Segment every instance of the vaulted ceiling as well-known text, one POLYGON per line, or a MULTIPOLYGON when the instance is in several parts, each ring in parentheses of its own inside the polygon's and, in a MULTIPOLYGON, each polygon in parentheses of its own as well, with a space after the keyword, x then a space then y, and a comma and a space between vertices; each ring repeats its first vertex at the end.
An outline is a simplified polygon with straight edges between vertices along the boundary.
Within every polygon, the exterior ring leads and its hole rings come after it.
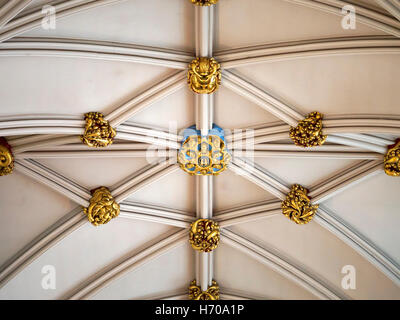
POLYGON ((172 151, 180 147, 181 130, 196 123, 196 97, 186 84, 187 66, 196 55, 198 32, 196 10, 213 10, 213 55, 222 65, 222 84, 214 95, 214 123, 224 129, 234 158, 227 170, 211 178, 213 185, 209 190, 212 218, 221 224, 221 243, 212 253, 211 277, 218 282, 222 299, 400 299, 399 203, 400 178, 387 175, 383 169, 383 158, 388 146, 400 137, 400 36, 399 7, 396 1, 260 0, 221 0, 211 8, 196 7, 190 0, 17 1, 0 1, 0 107, 0 137, 5 137, 12 148, 15 159, 14 173, 0 177, 0 299, 186 299, 189 284, 199 274, 199 261, 188 240, 188 229, 198 210, 199 192, 195 177, 183 172, 178 165, 146 151, 149 147, 167 145, 172 151), (293 184, 300 184, 310 190, 311 200, 320 206, 313 220, 304 226, 296 224, 281 213, 280 204, 293 184), (323 146, 305 149, 294 145, 289 138, 290 127, 314 110, 323 113, 327 141, 323 146), (89 223, 81 208, 89 204, 91 190, 106 185, 121 205, 120 216, 97 228, 89 223), (84 114, 91 111, 102 112, 117 129, 116 141, 108 148, 94 149, 86 146, 78 139, 84 129, 84 114), (254 128, 254 151, 235 157, 241 141, 227 133, 246 128, 254 128), (356 29, 344 29, 340 12, 344 3, 356 7, 356 29), (47 4, 55 6, 57 19, 55 29, 42 28, 42 7, 47 4), (347 290, 342 287, 342 267, 352 265, 356 271, 356 288, 347 290), (49 265, 56 269, 56 289, 46 290, 42 288, 43 267, 49 265))

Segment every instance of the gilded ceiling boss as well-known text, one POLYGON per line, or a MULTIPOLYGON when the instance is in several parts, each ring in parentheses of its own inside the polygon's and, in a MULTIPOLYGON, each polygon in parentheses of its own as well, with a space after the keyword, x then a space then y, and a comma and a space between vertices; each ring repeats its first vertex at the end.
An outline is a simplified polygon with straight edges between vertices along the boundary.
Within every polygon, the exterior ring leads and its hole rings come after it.
POLYGON ((14 158, 12 152, 11 147, 4 138, 0 138, 0 176, 4 176, 12 173, 14 168, 14 158))
POLYGON ((196 285, 196 280, 194 280, 190 283, 189 290, 189 299, 192 300, 218 300, 220 299, 219 292, 219 287, 216 281, 212 280, 212 286, 208 287, 207 291, 202 291, 200 287, 196 285))
POLYGON ((209 219, 199 219, 192 223, 190 229, 189 237, 189 241, 193 249, 203 252, 210 252, 218 247, 220 239, 220 228, 217 222, 209 219))
POLYGON ((231 156, 225 145, 224 130, 216 125, 215 123, 207 136, 202 136, 200 131, 194 126, 185 129, 183 141, 179 151, 177 160, 180 166, 180 168, 191 175, 217 175, 226 169, 231 159, 231 156))
POLYGON ((84 212, 87 216, 89 221, 96 226, 108 223, 112 219, 118 216, 120 212, 120 208, 119 204, 115 201, 110 192, 106 187, 101 187, 92 191, 92 197, 90 200, 90 204, 88 208, 84 208, 84 212))
POLYGON ((320 205, 312 205, 310 200, 308 196, 307 197, 308 190, 300 185, 296 184, 292 186, 292 187, 286 198, 281 204, 283 214, 297 224, 306 224, 311 221, 315 214, 319 206, 320 205))
POLYGON ((400 176, 400 138, 396 140, 395 144, 388 147, 388 150, 384 158, 384 169, 386 174, 392 176, 400 176))
POLYGON ((84 134, 81 137, 82 142, 91 147, 106 147, 112 144, 114 138, 117 132, 112 128, 107 120, 105 120, 103 114, 98 112, 90 112, 85 114, 85 120, 86 122, 84 134))
POLYGON ((188 83, 192 91, 198 94, 209 94, 213 93, 218 89, 221 82, 221 73, 220 64, 213 58, 209 58, 202 57, 194 59, 189 65, 188 78, 188 83))
POLYGON ((192 3, 199 6, 208 6, 216 4, 219 1, 217 0, 191 0, 192 3))
POLYGON ((327 136, 323 134, 322 130, 323 128, 322 123, 323 115, 318 112, 313 112, 308 114, 306 118, 298 123, 298 125, 290 130, 290 137, 297 146, 306 147, 311 147, 323 145, 325 143, 327 136))

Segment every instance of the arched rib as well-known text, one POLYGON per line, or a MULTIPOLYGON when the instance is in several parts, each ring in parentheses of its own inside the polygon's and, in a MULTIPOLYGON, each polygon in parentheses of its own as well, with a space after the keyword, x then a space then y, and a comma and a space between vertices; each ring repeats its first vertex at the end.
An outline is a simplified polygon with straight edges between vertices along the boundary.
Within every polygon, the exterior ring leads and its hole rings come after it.
POLYGON ((176 150, 158 150, 156 145, 152 145, 150 150, 142 149, 144 150, 96 150, 92 149, 88 150, 73 151, 69 150, 63 151, 57 151, 53 150, 45 151, 28 151, 21 153, 15 154, 15 159, 65 159, 76 158, 85 159, 112 158, 158 158, 165 158, 169 157, 176 156, 176 150))
POLYGON ((393 16, 399 20, 400 20, 400 4, 399 0, 376 0, 377 3, 381 5, 384 9, 391 13, 393 16))
POLYGON ((264 202, 237 207, 219 212, 216 213, 214 220, 218 221, 220 226, 224 228, 241 223, 245 223, 268 217, 274 216, 281 213, 281 201, 272 200, 274 201, 264 201, 264 202))
POLYGON ((343 294, 337 293, 335 289, 331 288, 321 280, 317 279, 316 276, 307 273, 286 258, 281 257, 278 252, 275 252, 271 249, 264 248, 227 229, 223 229, 222 232, 223 236, 222 241, 239 250, 245 253, 251 257, 269 267, 280 274, 299 285, 320 299, 333 299, 331 300, 347 299, 343 294))
POLYGON ((121 259, 113 263, 111 266, 91 277, 78 289, 68 298, 73 300, 90 298, 113 281, 130 272, 157 258, 176 247, 181 245, 187 241, 187 230, 182 230, 167 237, 160 241, 155 242, 155 244, 151 245, 145 249, 125 259, 121 259))
POLYGON ((125 179, 120 183, 118 185, 111 188, 111 191, 115 198, 117 202, 122 202, 130 196, 142 188, 159 179, 179 169, 178 165, 175 163, 171 164, 171 159, 167 159, 158 163, 150 165, 137 172, 125 179))
POLYGON ((278 99, 265 91, 258 88, 249 82, 230 72, 226 70, 223 72, 224 82, 224 86, 225 86, 231 89, 236 93, 243 96, 251 101, 255 103, 281 120, 285 122, 291 126, 297 126, 298 121, 304 118, 301 114, 278 99))
POLYGON ((386 36, 366 36, 364 37, 325 38, 327 39, 310 40, 296 41, 270 44, 258 46, 241 48, 233 50, 228 50, 217 53, 217 58, 221 63, 222 69, 230 69, 260 63, 274 62, 297 59, 314 57, 340 55, 382 54, 400 54, 400 40, 386 36))
POLYGON ((83 133, 83 129, 78 127, 73 127, 55 126, 51 125, 46 127, 24 127, 12 128, 0 129, 0 136, 7 137, 7 136, 28 135, 34 135, 38 134, 45 135, 53 134, 55 135, 59 134, 60 135, 79 135, 83 133))
MULTIPOLYGON (((12 20, 5 26, 0 30, 0 43, 11 38, 40 26, 45 13, 42 13, 42 5, 30 13, 27 14, 12 20)), ((97 1, 89 0, 69 0, 59 3, 57 1, 49 3, 51 5, 55 8, 57 16, 57 20, 68 16, 74 14, 90 9, 100 6, 108 5, 116 2, 125 1, 123 0, 95 0, 97 1)))
POLYGON ((1 266, 0 271, 0 288, 4 286, 9 281, 42 254, 59 242, 68 235, 88 221, 83 213, 81 208, 79 207, 63 217, 30 242, 10 259, 1 266))
POLYGON ((155 85, 147 89, 137 96, 120 106, 112 112, 104 117, 105 119, 110 121, 110 123, 113 127, 117 126, 126 121, 145 108, 162 99, 177 91, 186 85, 186 81, 187 71, 181 71, 171 76, 168 76, 167 78, 155 85))
POLYGON ((331 143, 335 143, 354 147, 372 151, 381 154, 385 154, 387 151, 387 147, 383 147, 382 145, 377 145, 373 143, 371 143, 362 139, 358 139, 357 136, 350 137, 346 137, 338 134, 339 135, 328 135, 326 142, 331 143))
POLYGON ((331 232, 355 250, 377 268, 383 272, 388 278, 395 282, 396 285, 400 286, 400 266, 372 243, 343 220, 331 212, 321 204, 318 211, 318 214, 313 218, 316 222, 331 232))
POLYGON ((250 173, 259 179, 260 179, 277 190, 281 193, 285 193, 289 192, 289 188, 285 184, 272 174, 268 172, 263 168, 254 163, 250 163, 241 158, 235 157, 232 161, 235 165, 246 171, 250 173))
MULTIPOLYGON (((249 82, 227 71, 224 71, 225 78, 225 84, 228 88, 252 101, 285 122, 290 126, 295 127, 304 117, 292 107, 289 106, 284 103, 265 91, 258 88, 249 82)), ((335 133, 339 134, 348 133, 385 133, 398 134, 399 129, 391 127, 337 127, 325 129, 328 136, 327 141, 340 144, 358 147, 368 150, 380 153, 386 153, 386 148, 380 146, 372 143, 366 142, 364 138, 357 139, 353 139, 342 136, 336 136, 335 133)), ((282 140, 288 138, 289 134, 289 130, 285 131, 283 126, 276 125, 273 129, 276 133, 271 133, 260 136, 254 137, 254 144, 282 140)), ((239 141, 227 146, 231 148, 239 148, 243 146, 243 141, 239 141)), ((267 128, 262 128, 258 130, 270 130, 267 128)))
POLYGON ((88 200, 91 198, 89 191, 67 178, 61 175, 39 163, 33 160, 15 160, 16 170, 21 172, 26 175, 47 186, 67 197, 78 204, 86 207, 90 204, 88 200))
POLYGON ((342 9, 346 4, 350 5, 354 7, 357 15, 357 22, 361 23, 395 36, 400 38, 400 25, 399 21, 376 11, 362 7, 353 3, 349 3, 345 1, 333 0, 321 0, 317 1, 309 0, 284 0, 286 1, 305 6, 326 12, 341 16, 343 16, 342 9))
MULTIPOLYGON (((306 151, 273 151, 255 150, 253 151, 246 151, 246 153, 240 156, 251 158, 280 158, 293 159, 301 158, 318 159, 346 159, 363 160, 367 159, 370 160, 374 160, 381 159, 383 156, 377 153, 367 152, 332 152, 312 151, 314 150, 306 151)), ((235 149, 233 154, 236 155, 235 149)))
POLYGON ((161 66, 176 69, 185 70, 189 62, 193 59, 192 54, 177 51, 151 47, 110 42, 105 42, 85 40, 54 38, 16 38, 0 44, 0 56, 33 56, 81 58, 107 60, 110 61, 119 61, 139 63, 161 66))
MULTIPOLYGON (((80 140, 78 135, 70 136, 54 137, 51 135, 48 136, 33 136, 31 140, 26 139, 24 142, 15 146, 13 141, 9 141, 13 149, 13 152, 17 155, 33 149, 39 149, 47 147, 52 147, 53 151, 55 146, 56 146, 74 143, 81 141, 80 140)), ((88 148, 81 143, 79 144, 83 146, 87 149, 88 148)))
POLYGON ((12 19, 20 12, 32 2, 32 0, 8 0, 0 9, 0 30, 12 19))
POLYGON ((312 199, 312 203, 318 204, 324 201, 345 190, 351 186, 360 182, 374 175, 379 173, 383 168, 383 161, 373 160, 375 161, 363 161, 344 170, 334 174, 333 176, 320 183, 316 186, 312 187, 309 195, 312 199))
POLYGON ((139 203, 129 202, 131 201, 126 201, 120 204, 121 212, 122 217, 130 219, 134 219, 153 222, 170 225, 183 228, 188 228, 191 222, 195 220, 194 216, 182 211, 161 207, 144 205, 139 203))

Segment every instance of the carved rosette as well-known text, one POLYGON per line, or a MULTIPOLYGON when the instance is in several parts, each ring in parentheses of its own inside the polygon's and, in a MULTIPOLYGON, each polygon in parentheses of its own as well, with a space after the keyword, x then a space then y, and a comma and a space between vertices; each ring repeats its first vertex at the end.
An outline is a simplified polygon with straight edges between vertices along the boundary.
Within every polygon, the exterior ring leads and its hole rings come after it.
POLYGON ((216 4, 219 1, 217 0, 189 0, 194 4, 200 6, 208 6, 216 4))
POLYGON ((90 112, 85 114, 85 121, 86 121, 84 134, 81 137, 82 142, 91 147, 106 147, 112 144, 114 138, 117 132, 112 128, 107 120, 105 120, 103 114, 98 112, 90 112))
POLYGON ((212 286, 208 287, 207 291, 202 291, 200 287, 196 285, 196 280, 194 280, 190 283, 189 290, 189 299, 192 300, 219 300, 220 298, 219 287, 216 281, 212 280, 212 286))
POLYGON ((384 169, 386 174, 390 176, 400 176, 400 138, 396 140, 395 144, 388 147, 388 150, 384 158, 384 169))
POLYGON ((214 125, 212 130, 209 131, 209 135, 205 136, 201 136, 200 130, 196 130, 194 126, 185 130, 183 143, 178 153, 177 160, 180 166, 180 168, 191 175, 217 175, 222 172, 225 171, 231 159, 230 154, 226 147, 223 131, 222 129, 215 125, 214 125))
POLYGON ((298 125, 290 130, 290 137, 297 146, 306 147, 311 147, 320 146, 324 144, 326 140, 327 136, 323 134, 322 130, 323 128, 322 122, 323 116, 320 112, 313 112, 308 114, 306 118, 298 123, 298 125))
POLYGON ((96 226, 108 223, 112 219, 118 216, 120 212, 120 208, 119 204, 115 201, 110 192, 106 187, 101 187, 92 191, 92 197, 88 208, 84 208, 84 212, 87 216, 89 221, 96 226))
POLYGON ((194 59, 189 65, 188 76, 188 83, 191 90, 196 93, 201 94, 209 94, 213 93, 218 89, 221 82, 221 73, 220 64, 213 58, 208 58, 202 57, 194 59))
POLYGON ((0 138, 0 176, 4 176, 12 173, 14 168, 14 157, 12 153, 11 147, 4 138, 0 138))
POLYGON ((189 241, 193 249, 203 252, 210 252, 218 247, 220 239, 220 228, 217 222, 209 219, 199 219, 192 223, 190 229, 189 237, 189 241))
POLYGON ((307 195, 308 194, 308 190, 300 185, 296 184, 291 187, 291 189, 286 198, 281 204, 283 214, 287 217, 293 221, 298 224, 306 224, 311 221, 315 214, 319 206, 320 205, 312 205, 310 199, 307 195))

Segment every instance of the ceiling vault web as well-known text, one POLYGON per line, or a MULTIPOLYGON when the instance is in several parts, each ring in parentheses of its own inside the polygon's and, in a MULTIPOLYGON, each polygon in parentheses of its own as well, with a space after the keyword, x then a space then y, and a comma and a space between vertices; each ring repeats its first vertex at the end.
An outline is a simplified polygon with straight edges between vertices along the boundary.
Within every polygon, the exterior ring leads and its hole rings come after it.
MULTIPOLYGON (((364 160, 309 188, 313 204, 321 204, 314 220, 349 245, 400 286, 400 266, 379 248, 327 208, 323 202, 357 183, 382 172, 382 159, 392 141, 373 134, 388 134, 400 137, 400 117, 377 115, 343 115, 335 117, 327 115, 323 122, 328 144, 319 147, 318 151, 306 149, 299 151, 292 145, 278 142, 288 138, 289 127, 296 127, 305 115, 265 90, 259 88, 228 69, 260 63, 321 56, 364 54, 399 54, 400 39, 388 36, 347 37, 289 42, 213 52, 214 24, 214 6, 195 5, 195 57, 206 58, 215 57, 223 70, 223 85, 258 105, 285 123, 268 124, 254 130, 254 149, 252 157, 299 157, 364 160)), ((192 53, 136 45, 75 39, 43 38, 17 38, 16 36, 40 25, 43 13, 37 8, 20 13, 32 1, 20 0, 7 3, 0 10, 0 56, 43 56, 113 60, 155 65, 181 70, 145 90, 104 116, 111 126, 117 128, 117 142, 106 151, 99 150, 91 151, 78 142, 85 123, 81 117, 25 116, 0 117, 0 137, 23 136, 9 139, 15 158, 16 170, 50 187, 83 207, 87 207, 91 198, 90 191, 32 159, 51 158, 119 156, 144 157, 148 146, 162 146, 176 151, 181 147, 182 136, 155 129, 134 125, 127 121, 144 109, 183 88, 187 83, 187 65, 194 58, 192 53)), ((260 167, 236 156, 228 168, 241 175, 279 199, 234 208, 213 213, 213 176, 196 176, 196 219, 213 219, 222 229, 222 241, 242 251, 293 281, 321 299, 348 299, 343 294, 272 250, 250 241, 227 228, 231 226, 281 214, 281 204, 290 189, 287 184, 260 167)), ((120 206, 122 218, 149 221, 184 228, 130 256, 118 259, 108 268, 89 278, 65 296, 71 299, 89 299, 114 280, 187 241, 188 229, 194 218, 190 213, 168 208, 135 203, 127 200, 133 193, 179 169, 168 157, 138 171, 109 189, 120 206)), ((52 225, 15 255, 0 268, 0 288, 47 250, 87 222, 80 206, 52 225)), ((387 15, 350 3, 356 7, 360 22, 400 38, 400 22, 387 15)), ((203 136, 213 128, 214 96, 210 94, 195 94, 195 124, 203 136)), ((196 252, 195 270, 196 282, 204 293, 213 284, 214 252, 196 252)), ((125 0, 56 1, 57 19, 100 6, 120 2, 125 0)), ((293 3, 340 15, 343 1, 329 0, 285 0, 293 3)), ((380 5, 398 19, 400 10, 396 0, 376 0, 380 5)), ((234 152, 243 147, 243 135, 226 136, 229 148, 234 152)), ((221 298, 241 298, 240 294, 226 293, 221 289, 221 298)), ((182 297, 179 292, 171 298, 182 297)))

